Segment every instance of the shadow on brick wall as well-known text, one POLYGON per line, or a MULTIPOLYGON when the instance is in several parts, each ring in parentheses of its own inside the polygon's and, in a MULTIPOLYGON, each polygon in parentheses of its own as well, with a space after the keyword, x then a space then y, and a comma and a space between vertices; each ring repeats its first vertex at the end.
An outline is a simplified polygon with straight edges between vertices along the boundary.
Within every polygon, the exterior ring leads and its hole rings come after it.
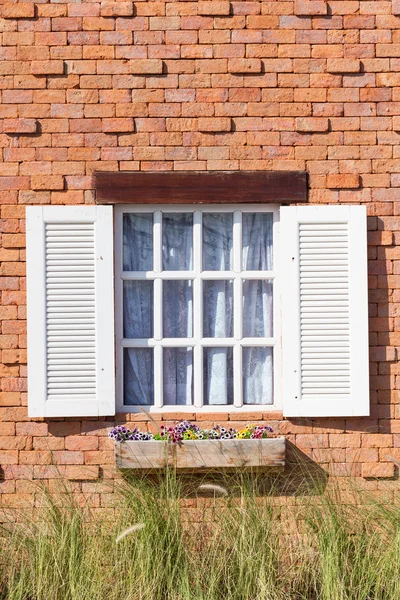
MULTIPOLYGON (((214 491, 204 492, 198 489, 203 484, 213 484, 225 488, 230 496, 237 497, 241 495, 244 489, 255 491, 260 496, 285 497, 319 495, 324 493, 328 479, 328 473, 309 457, 292 444, 287 441, 287 457, 285 469, 281 471, 271 469, 259 470, 242 468, 221 472, 211 471, 207 473, 178 473, 177 478, 182 487, 182 497, 187 498, 213 495, 214 491)), ((160 478, 164 479, 167 473, 163 472, 157 474, 144 472, 140 475, 135 474, 131 471, 125 469, 122 475, 126 482, 134 486, 138 479, 144 480, 151 485, 157 486, 160 482, 160 478)))

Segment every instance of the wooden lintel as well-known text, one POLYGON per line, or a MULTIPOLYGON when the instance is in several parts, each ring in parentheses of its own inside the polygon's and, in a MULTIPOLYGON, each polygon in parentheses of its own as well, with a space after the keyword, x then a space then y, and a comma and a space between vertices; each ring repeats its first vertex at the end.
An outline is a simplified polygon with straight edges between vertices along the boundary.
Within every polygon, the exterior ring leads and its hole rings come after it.
POLYGON ((307 173, 302 171, 217 171, 211 172, 191 171, 149 172, 98 172, 94 174, 97 204, 158 204, 261 203, 307 203, 307 173))

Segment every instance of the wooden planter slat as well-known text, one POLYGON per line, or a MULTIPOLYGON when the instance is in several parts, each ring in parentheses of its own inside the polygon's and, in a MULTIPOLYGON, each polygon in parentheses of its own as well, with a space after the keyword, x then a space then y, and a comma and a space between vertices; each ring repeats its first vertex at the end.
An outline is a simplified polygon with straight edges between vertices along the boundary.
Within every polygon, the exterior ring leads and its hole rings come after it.
POLYGON ((179 469, 194 470, 202 470, 218 468, 255 467, 285 467, 285 437, 276 438, 256 440, 250 439, 216 440, 188 440, 178 444, 156 441, 129 441, 121 443, 115 443, 115 459, 117 468, 138 469, 162 469, 168 466, 179 469))

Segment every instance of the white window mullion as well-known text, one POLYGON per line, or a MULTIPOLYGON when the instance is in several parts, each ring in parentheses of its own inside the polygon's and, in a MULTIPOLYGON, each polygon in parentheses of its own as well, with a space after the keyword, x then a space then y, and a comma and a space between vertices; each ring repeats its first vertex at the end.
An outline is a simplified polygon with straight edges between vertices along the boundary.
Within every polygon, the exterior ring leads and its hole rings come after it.
MULTIPOLYGON (((153 231, 153 264, 154 272, 158 275, 160 275, 162 270, 162 212, 158 210, 154 212, 153 231)), ((157 277, 154 281, 153 309, 154 311, 154 338, 159 341, 162 339, 163 333, 163 328, 162 323, 163 317, 162 286, 162 281, 160 277, 157 277)))
POLYGON ((234 280, 233 299, 234 321, 234 337, 236 342, 233 349, 233 363, 234 379, 233 383, 234 395, 234 406, 238 408, 242 406, 243 402, 242 367, 242 348, 240 343, 236 343, 242 338, 242 279, 240 275, 242 267, 242 211, 234 211, 233 218, 233 270, 235 274, 234 280))
MULTIPOLYGON (((156 345, 153 350, 154 370, 154 402, 155 408, 161 408, 163 405, 163 349, 161 345, 156 345)), ((154 338, 158 341, 162 340, 163 332, 163 324, 162 279, 159 277, 154 280, 153 300, 154 322, 154 338)), ((162 270, 162 212, 158 210, 154 212, 153 229, 153 268, 155 273, 159 275, 162 270)))
POLYGON ((195 211, 193 219, 194 224, 193 239, 193 268, 195 275, 193 286, 194 320, 194 333, 195 345, 193 353, 194 395, 194 406, 199 409, 203 404, 203 359, 202 354, 203 350, 200 343, 203 335, 202 285, 202 281, 200 276, 202 267, 202 215, 201 211, 195 211))
POLYGON ((240 276, 242 264, 242 215, 241 211, 234 211, 233 216, 233 269, 234 273, 233 296, 234 324, 234 336, 235 340, 240 340, 242 337, 242 280, 240 276))

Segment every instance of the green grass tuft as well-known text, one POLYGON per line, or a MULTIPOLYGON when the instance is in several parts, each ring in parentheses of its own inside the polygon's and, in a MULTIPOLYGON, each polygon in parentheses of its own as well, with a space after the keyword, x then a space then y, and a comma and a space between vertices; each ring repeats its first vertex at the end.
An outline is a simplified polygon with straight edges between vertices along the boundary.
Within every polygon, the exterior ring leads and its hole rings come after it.
MULTIPOLYGON (((351 502, 346 504, 334 491, 321 495, 298 498, 290 497, 286 503, 273 489, 260 494, 259 478, 241 473, 228 479, 222 484, 229 491, 206 499, 195 497, 199 482, 164 473, 161 477, 122 481, 116 494, 115 517, 107 519, 94 508, 78 506, 71 491, 52 495, 43 489, 37 494, 40 507, 34 519, 21 513, 19 525, 7 524, 0 533, 0 600, 400 600, 400 507, 369 499, 367 493, 353 490, 351 502), (117 543, 118 535, 136 524, 136 528, 117 543)), ((214 489, 205 487, 211 495, 214 489)))

